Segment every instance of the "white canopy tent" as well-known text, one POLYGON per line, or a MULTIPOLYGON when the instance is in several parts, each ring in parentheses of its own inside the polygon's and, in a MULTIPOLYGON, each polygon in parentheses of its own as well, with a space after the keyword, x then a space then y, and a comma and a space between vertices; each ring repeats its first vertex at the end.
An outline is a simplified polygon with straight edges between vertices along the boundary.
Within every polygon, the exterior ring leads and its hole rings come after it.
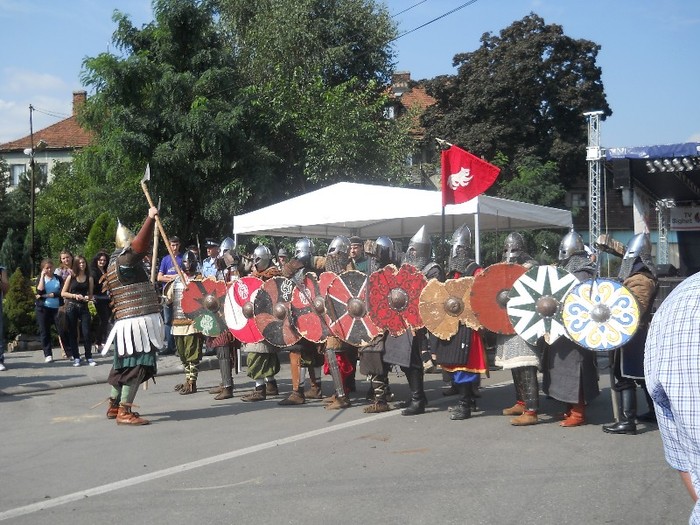
MULTIPOLYGON (((342 182, 260 209, 233 217, 233 234, 332 238, 338 235, 357 235, 365 239, 373 239, 384 234, 396 239, 413 236, 423 224, 430 234, 440 233, 442 228, 442 208, 441 193, 437 191, 342 182)), ((477 258, 479 253, 479 232, 484 231, 511 231, 552 227, 569 228, 573 224, 570 211, 482 195, 462 204, 445 206, 445 233, 450 236, 461 224, 467 223, 474 233, 477 258)))

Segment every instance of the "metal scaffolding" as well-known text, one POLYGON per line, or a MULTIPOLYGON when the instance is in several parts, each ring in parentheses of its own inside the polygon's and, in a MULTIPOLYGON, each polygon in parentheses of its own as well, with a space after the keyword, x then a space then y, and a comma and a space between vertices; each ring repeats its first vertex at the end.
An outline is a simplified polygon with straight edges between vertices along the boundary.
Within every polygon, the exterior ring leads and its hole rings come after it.
POLYGON ((657 254, 657 264, 668 264, 669 260, 668 228, 670 221, 670 209, 675 207, 675 201, 672 199, 663 199, 656 201, 655 207, 657 214, 658 231, 657 254))
POLYGON ((600 144, 600 117, 604 113, 601 111, 592 111, 584 113, 588 121, 588 137, 587 154, 586 159, 588 163, 589 183, 589 245, 592 250, 597 251, 594 244, 601 232, 601 185, 603 166, 603 160, 606 153, 600 144))

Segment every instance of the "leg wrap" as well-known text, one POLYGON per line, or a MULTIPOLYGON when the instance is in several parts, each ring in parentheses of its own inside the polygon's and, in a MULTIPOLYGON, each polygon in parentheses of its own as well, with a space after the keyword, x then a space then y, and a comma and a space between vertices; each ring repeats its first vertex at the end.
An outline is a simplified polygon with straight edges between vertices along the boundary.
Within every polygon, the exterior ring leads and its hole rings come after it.
POLYGON ((232 369, 232 352, 230 346, 217 347, 217 355, 223 388, 233 386, 232 369))
POLYGON ((520 372, 521 368, 512 368, 511 371, 515 389, 516 401, 523 401, 522 387, 521 384, 520 372))
POLYGON ((520 367, 519 370, 522 397, 527 411, 538 411, 539 407, 539 387, 537 375, 537 368, 533 366, 520 367))

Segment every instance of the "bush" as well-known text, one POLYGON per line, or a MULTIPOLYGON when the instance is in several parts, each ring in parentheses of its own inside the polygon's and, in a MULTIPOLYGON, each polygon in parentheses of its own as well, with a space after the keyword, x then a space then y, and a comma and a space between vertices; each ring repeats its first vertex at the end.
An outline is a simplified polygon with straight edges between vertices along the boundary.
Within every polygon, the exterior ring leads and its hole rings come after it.
POLYGON ((14 339, 17 335, 22 334, 36 335, 38 331, 36 321, 34 307, 34 294, 30 281, 25 278, 20 269, 17 269, 12 275, 9 280, 9 290, 5 297, 3 307, 6 320, 7 334, 8 340, 14 339))

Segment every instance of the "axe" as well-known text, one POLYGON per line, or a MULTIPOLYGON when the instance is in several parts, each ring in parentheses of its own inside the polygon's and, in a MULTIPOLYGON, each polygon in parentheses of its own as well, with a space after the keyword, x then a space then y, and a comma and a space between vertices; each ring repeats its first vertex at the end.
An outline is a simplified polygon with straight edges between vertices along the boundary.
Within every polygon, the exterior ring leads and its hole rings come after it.
MULTIPOLYGON (((183 284, 187 285, 187 280, 182 271, 177 261, 176 256, 172 250, 169 240, 160 220, 159 214, 155 216, 156 223, 161 236, 162 237, 172 261, 183 284)), ((150 207, 155 207, 147 187, 146 182, 150 180, 150 167, 148 163, 140 183, 143 191, 146 197, 150 207)), ((152 265, 154 265, 156 261, 152 261, 152 265)))

